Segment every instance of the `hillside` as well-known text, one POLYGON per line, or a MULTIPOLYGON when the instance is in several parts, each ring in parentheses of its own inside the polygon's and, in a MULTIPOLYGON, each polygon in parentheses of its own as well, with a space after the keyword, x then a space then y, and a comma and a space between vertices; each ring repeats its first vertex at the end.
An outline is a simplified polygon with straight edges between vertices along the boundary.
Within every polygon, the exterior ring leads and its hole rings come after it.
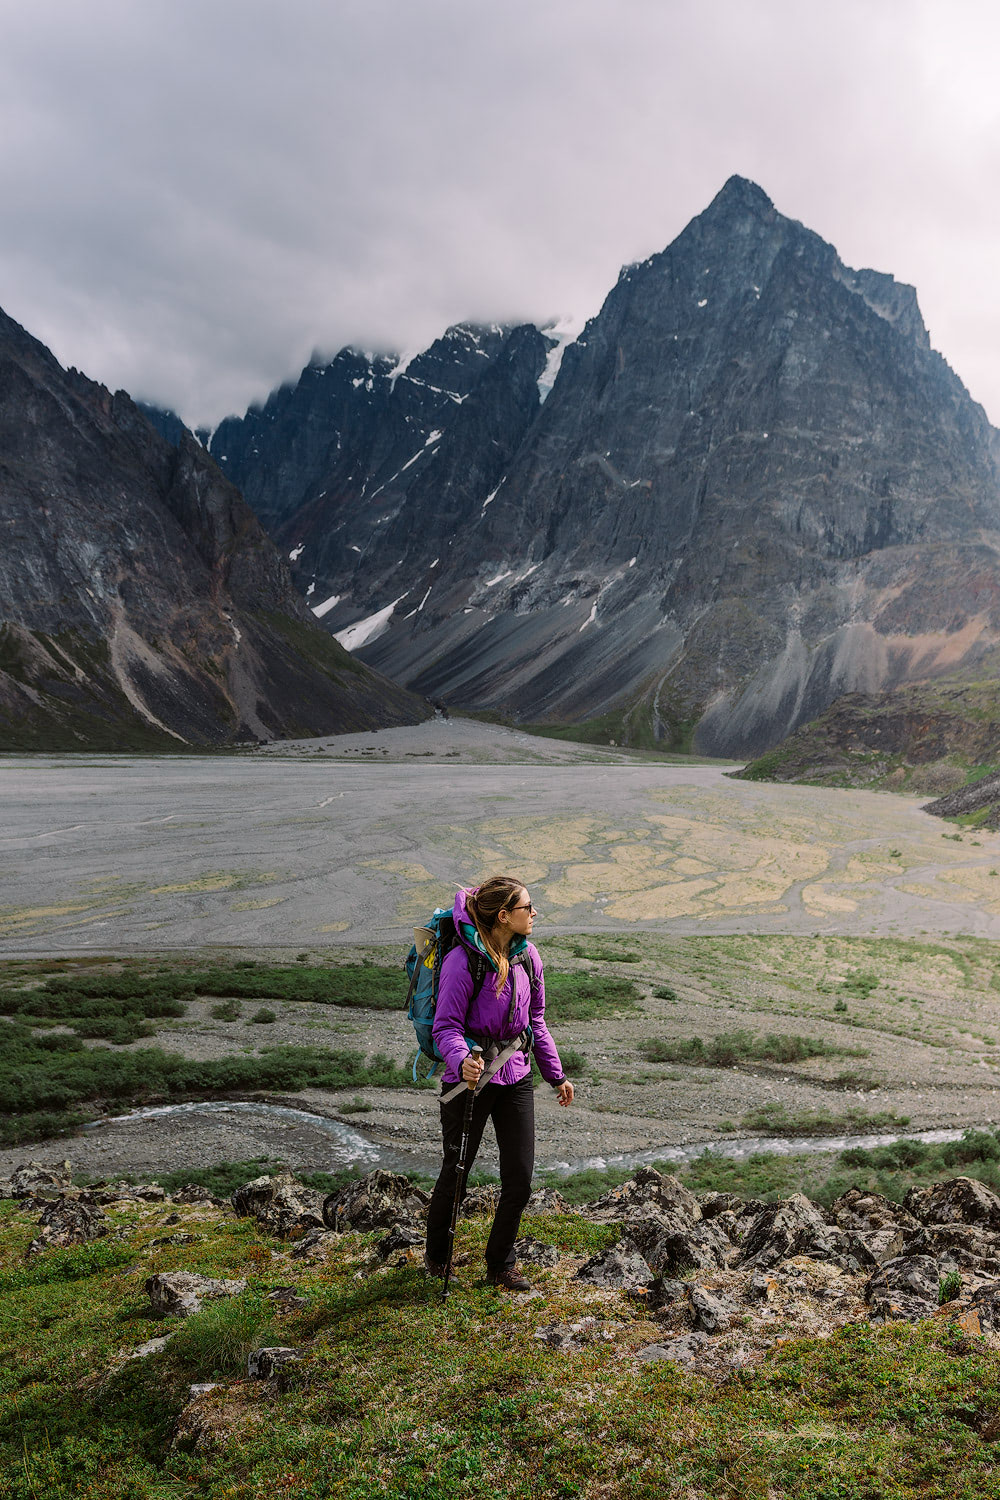
POLYGON ((354 660, 318 627, 254 514, 196 441, 181 431, 178 446, 163 439, 123 391, 113 395, 74 370, 64 371, 45 347, 0 312, 0 491, 3 497, 4 546, 0 551, 0 749, 163 749, 369 728, 425 717, 426 705, 354 660))
POLYGON ((574 1212, 551 1190, 533 1195, 520 1253, 537 1287, 535 1296, 508 1296, 484 1285, 478 1272, 492 1201, 474 1192, 458 1232, 456 1283, 446 1306, 420 1266, 422 1193, 405 1179, 379 1172, 330 1196, 286 1178, 259 1177, 222 1201, 194 1182, 168 1196, 158 1186, 71 1188, 59 1168, 15 1173, 12 1202, 0 1203, 0 1277, 5 1290, 0 1321, 13 1375, 0 1399, 0 1475, 10 1500, 89 1493, 107 1500, 262 1500, 275 1494, 341 1500, 530 1496, 740 1497, 769 1494, 801 1500, 838 1495, 875 1500, 996 1495, 995 1444, 1000 1434, 1000 1284, 995 1280, 998 1197, 965 1177, 912 1194, 911 1208, 894 1210, 879 1198, 850 1192, 825 1216, 801 1196, 767 1208, 723 1193, 696 1199, 673 1178, 648 1169, 617 1191, 574 1212))

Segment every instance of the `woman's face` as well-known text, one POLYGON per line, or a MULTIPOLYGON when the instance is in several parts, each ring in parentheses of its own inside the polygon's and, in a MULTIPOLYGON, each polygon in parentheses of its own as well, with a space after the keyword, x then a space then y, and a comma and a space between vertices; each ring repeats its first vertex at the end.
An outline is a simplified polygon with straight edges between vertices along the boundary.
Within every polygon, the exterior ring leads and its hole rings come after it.
POLYGON ((526 888, 522 888, 512 901, 507 909, 510 929, 513 934, 525 937, 530 937, 532 931, 535 912, 529 893, 526 888))

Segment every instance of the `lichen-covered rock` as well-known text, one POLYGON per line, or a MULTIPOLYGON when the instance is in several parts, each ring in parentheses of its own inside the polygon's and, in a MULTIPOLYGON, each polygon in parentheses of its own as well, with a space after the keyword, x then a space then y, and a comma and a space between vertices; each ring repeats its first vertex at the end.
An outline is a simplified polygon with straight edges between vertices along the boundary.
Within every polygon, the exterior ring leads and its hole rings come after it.
POLYGON ((629 1240, 635 1244, 656 1274, 671 1276, 688 1269, 709 1269, 722 1267, 728 1264, 733 1254, 732 1244, 715 1221, 689 1222, 672 1215, 653 1215, 645 1218, 627 1219, 624 1226, 629 1240))
POLYGON ((500 1184, 487 1184, 468 1189, 463 1198, 460 1208, 460 1215, 466 1218, 492 1216, 496 1211, 500 1194, 500 1184))
POLYGON ((589 1218, 614 1221, 648 1217, 655 1213, 668 1215, 677 1220, 692 1224, 702 1220, 702 1211, 697 1198, 674 1176, 662 1173, 651 1167, 644 1167, 631 1179, 614 1188, 581 1210, 589 1218))
POLYGON ((862 1232, 888 1230, 916 1229, 919 1222, 909 1210, 877 1193, 850 1188, 831 1205, 830 1212, 833 1219, 840 1228, 862 1232))
POLYGON ((532 1192, 525 1209, 526 1214, 540 1214, 544 1213, 561 1214, 573 1212, 572 1208, 565 1198, 555 1189, 551 1187, 542 1187, 532 1192))
POLYGON ((305 1187, 289 1173, 276 1176, 264 1175, 243 1185, 232 1194, 231 1203, 239 1217, 253 1217, 264 1232, 277 1237, 285 1237, 324 1225, 324 1195, 319 1191, 305 1187))
POLYGON ((760 1211, 740 1245, 737 1264, 767 1269, 794 1255, 802 1254, 831 1259, 844 1250, 844 1241, 840 1231, 825 1220, 820 1210, 800 1193, 760 1211))
POLYGON ((690 1333, 682 1334, 674 1338, 645 1346, 637 1351, 635 1357, 639 1361, 645 1363, 667 1361, 686 1366, 691 1366, 709 1342, 707 1335, 701 1332, 696 1331, 690 1333))
POLYGON ((342 1232, 346 1230, 369 1231, 377 1229, 390 1230, 396 1223, 417 1221, 425 1215, 430 1196, 404 1177, 378 1168, 324 1200, 320 1220, 327 1228, 342 1232))
POLYGON ((527 1265, 546 1267, 553 1267, 559 1262, 560 1253, 556 1246, 538 1240, 531 1236, 517 1239, 514 1245, 514 1253, 517 1260, 527 1265))
POLYGON ((907 1234, 902 1255, 924 1254, 932 1256, 937 1260, 943 1273, 955 1270, 971 1270, 992 1276, 1000 1275, 1000 1235, 971 1223, 952 1222, 939 1224, 929 1224, 907 1234))
POLYGON ((100 1207, 86 1204, 75 1198, 62 1197, 44 1206, 39 1219, 42 1231, 30 1244, 28 1254, 37 1254, 48 1248, 57 1247, 63 1248, 84 1243, 109 1234, 111 1225, 100 1207))
POLYGON ((325 1259, 335 1248, 337 1241, 337 1233, 324 1229, 315 1229, 306 1232, 302 1237, 293 1241, 290 1251, 291 1257, 309 1262, 315 1262, 325 1259))
POLYGON ((212 1206, 223 1206, 228 1200, 216 1197, 206 1188, 200 1185, 191 1183, 183 1186, 172 1195, 173 1202, 181 1204, 204 1204, 212 1206))
POLYGON ((34 1197, 55 1197, 72 1187, 71 1163, 67 1159, 61 1163, 46 1165, 34 1161, 18 1166, 10 1178, 10 1196, 15 1199, 34 1197))
POLYGON ((926 1188, 912 1187, 904 1198, 904 1207, 922 1223, 939 1225, 961 1223, 1000 1233, 1000 1196, 985 1184, 969 1177, 961 1176, 926 1188))
POLYGON ((542 1327, 536 1330, 534 1336, 537 1341, 549 1347, 566 1351, 574 1350, 595 1342, 613 1342, 615 1336, 613 1327, 609 1327, 591 1316, 570 1324, 555 1324, 542 1327))
POLYGON ((745 1199, 736 1194, 727 1192, 717 1192, 703 1195, 698 1199, 704 1219, 714 1219, 724 1214, 729 1215, 736 1221, 747 1215, 756 1215, 767 1205, 761 1200, 745 1199))
POLYGON ((275 1378, 286 1367, 301 1360, 302 1354, 294 1348, 282 1346, 260 1348, 251 1352, 248 1356, 247 1370, 249 1380, 263 1380, 275 1378))
POLYGON ((733 1309, 727 1306, 707 1289, 692 1282, 688 1288, 687 1294, 693 1316, 695 1328, 711 1335, 719 1334, 729 1329, 733 1309))
POLYGON ((577 1279, 592 1285, 610 1289, 631 1290, 651 1287, 655 1279, 651 1268, 633 1244, 627 1241, 620 1241, 608 1249, 592 1257, 577 1273, 577 1279))
POLYGON ((882 1265, 869 1280, 864 1288, 864 1299, 869 1304, 871 1320, 877 1322, 903 1319, 913 1321, 930 1316, 937 1310, 940 1298, 940 1273, 936 1260, 926 1254, 899 1257, 882 1265))
POLYGON ((381 1259, 386 1260, 395 1253, 423 1246, 425 1239, 423 1231, 411 1225, 398 1222, 377 1245, 377 1253, 381 1259))
POLYGON ((247 1289, 246 1279, 217 1279, 186 1272, 165 1273, 155 1273, 146 1280, 145 1287, 155 1317, 174 1316, 187 1317, 200 1310, 203 1300, 234 1297, 247 1289))

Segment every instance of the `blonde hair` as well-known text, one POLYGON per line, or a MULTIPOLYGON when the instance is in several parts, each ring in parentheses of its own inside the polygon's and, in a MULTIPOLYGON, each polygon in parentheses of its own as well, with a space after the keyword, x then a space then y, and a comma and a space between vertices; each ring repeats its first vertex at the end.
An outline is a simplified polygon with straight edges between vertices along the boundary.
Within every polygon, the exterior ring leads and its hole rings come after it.
POLYGON ((496 993, 501 993, 508 978, 510 967, 506 951, 500 949, 493 940, 492 933, 497 923, 500 911, 509 910, 517 895, 526 889, 522 881, 508 875, 496 875, 490 877, 477 888, 466 895, 466 908, 489 956, 497 968, 496 993))

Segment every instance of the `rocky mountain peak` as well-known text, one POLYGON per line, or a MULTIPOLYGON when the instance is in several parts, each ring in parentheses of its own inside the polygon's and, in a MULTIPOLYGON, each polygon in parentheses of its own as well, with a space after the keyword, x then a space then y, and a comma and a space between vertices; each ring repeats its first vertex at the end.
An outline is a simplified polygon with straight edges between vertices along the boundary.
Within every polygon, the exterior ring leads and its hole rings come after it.
POLYGON ((618 732, 737 754, 764 748, 847 690, 872 691, 986 649, 1000 623, 992 585, 973 598, 957 584, 972 546, 976 573, 996 571, 1000 549, 1000 488, 996 434, 945 361, 931 349, 914 290, 884 273, 844 266, 832 244, 777 210, 758 185, 735 175, 669 247, 622 272, 599 313, 566 349, 547 400, 540 406, 536 383, 550 344, 536 329, 451 330, 402 374, 363 441, 327 454, 283 512, 278 535, 296 550, 299 580, 331 603, 329 621, 382 670, 434 697, 530 719, 625 718, 618 732))

